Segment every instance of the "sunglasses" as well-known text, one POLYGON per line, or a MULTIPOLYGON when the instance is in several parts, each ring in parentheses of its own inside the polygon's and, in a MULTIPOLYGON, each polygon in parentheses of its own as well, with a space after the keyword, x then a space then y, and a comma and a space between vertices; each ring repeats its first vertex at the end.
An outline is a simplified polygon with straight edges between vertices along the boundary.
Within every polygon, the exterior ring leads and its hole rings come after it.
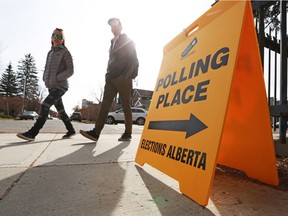
POLYGON ((53 33, 52 36, 53 38, 57 38, 57 36, 59 40, 62 40, 63 38, 63 36, 59 34, 58 35, 55 33, 53 33))

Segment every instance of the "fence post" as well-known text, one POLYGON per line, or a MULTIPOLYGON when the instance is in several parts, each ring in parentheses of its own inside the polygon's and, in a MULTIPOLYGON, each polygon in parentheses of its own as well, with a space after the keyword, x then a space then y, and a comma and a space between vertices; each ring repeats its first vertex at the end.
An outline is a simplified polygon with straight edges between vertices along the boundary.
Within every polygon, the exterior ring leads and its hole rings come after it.
MULTIPOLYGON (((286 105, 287 103, 287 49, 286 51, 287 43, 287 34, 286 36, 287 29, 286 25, 287 21, 286 6, 286 1, 281 0, 280 2, 281 16, 281 32, 280 51, 281 55, 280 78, 280 104, 282 105, 286 105)), ((279 131, 281 144, 286 144, 286 139, 287 121, 287 117, 285 116, 281 116, 280 119, 279 131)))

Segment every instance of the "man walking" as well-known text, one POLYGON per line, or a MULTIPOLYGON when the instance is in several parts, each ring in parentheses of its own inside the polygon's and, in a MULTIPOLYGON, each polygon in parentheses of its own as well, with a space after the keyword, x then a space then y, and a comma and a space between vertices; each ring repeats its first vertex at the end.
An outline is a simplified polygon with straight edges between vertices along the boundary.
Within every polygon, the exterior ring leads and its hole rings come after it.
POLYGON ((87 131, 80 130, 80 133, 85 137, 94 141, 98 141, 101 131, 103 128, 107 118, 109 110, 114 99, 118 92, 120 97, 125 119, 125 130, 121 137, 117 141, 129 141, 132 137, 132 113, 130 105, 130 100, 132 89, 132 81, 138 74, 138 70, 139 64, 136 51, 134 42, 128 38, 126 34, 122 34, 122 26, 120 20, 117 18, 112 18, 108 20, 108 24, 111 26, 111 30, 115 37, 111 40, 111 44, 109 52, 109 57, 106 76, 103 99, 99 113, 93 130, 87 131))

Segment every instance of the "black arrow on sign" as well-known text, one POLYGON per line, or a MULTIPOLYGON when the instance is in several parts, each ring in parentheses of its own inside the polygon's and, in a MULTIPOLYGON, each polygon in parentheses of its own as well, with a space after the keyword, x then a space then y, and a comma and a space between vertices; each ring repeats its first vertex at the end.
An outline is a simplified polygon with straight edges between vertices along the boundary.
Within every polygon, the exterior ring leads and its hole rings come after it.
POLYGON ((207 128, 209 128, 195 116, 191 113, 190 115, 190 119, 188 120, 175 120, 155 121, 150 121, 148 127, 148 129, 157 130, 164 130, 177 131, 186 132, 186 139, 195 134, 207 128))

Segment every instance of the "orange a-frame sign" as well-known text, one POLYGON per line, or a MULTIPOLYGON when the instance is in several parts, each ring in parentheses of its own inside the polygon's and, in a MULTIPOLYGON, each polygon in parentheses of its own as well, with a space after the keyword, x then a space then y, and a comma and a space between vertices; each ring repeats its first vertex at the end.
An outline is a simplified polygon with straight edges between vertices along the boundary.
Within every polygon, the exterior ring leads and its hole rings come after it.
POLYGON ((180 185, 180 191, 201 205, 207 205, 217 163, 225 165, 243 171, 250 177, 271 185, 278 185, 278 178, 273 140, 263 74, 250 1, 220 1, 164 47, 164 56, 150 106, 148 115, 140 141, 135 161, 141 166, 147 163, 178 181, 180 185))

